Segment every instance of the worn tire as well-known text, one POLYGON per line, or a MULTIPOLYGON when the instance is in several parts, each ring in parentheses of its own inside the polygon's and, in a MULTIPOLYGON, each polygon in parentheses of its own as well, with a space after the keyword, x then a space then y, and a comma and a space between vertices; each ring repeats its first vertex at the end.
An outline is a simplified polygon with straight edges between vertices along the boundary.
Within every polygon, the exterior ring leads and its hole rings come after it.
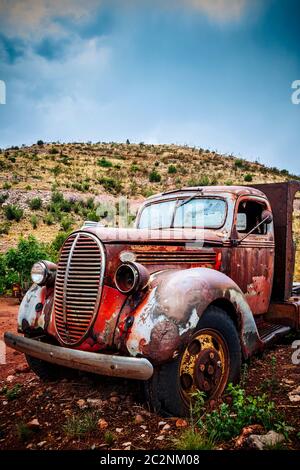
POLYGON ((66 369, 57 365, 50 363, 26 354, 25 356, 28 364, 31 370, 43 381, 55 381, 64 378, 66 375, 66 369))
MULTIPOLYGON (((184 401, 180 392, 179 373, 179 369, 183 352, 175 360, 164 364, 156 368, 152 377, 146 384, 146 398, 152 409, 156 412, 164 416, 189 416, 190 412, 190 408, 184 401)), ((240 342, 237 330, 232 320, 226 312, 220 308, 215 306, 210 306, 205 312, 200 319, 195 331, 207 328, 216 330, 223 338, 227 345, 229 356, 229 370, 228 379, 226 385, 230 383, 234 384, 238 382, 240 377, 241 363, 241 349, 240 342)))

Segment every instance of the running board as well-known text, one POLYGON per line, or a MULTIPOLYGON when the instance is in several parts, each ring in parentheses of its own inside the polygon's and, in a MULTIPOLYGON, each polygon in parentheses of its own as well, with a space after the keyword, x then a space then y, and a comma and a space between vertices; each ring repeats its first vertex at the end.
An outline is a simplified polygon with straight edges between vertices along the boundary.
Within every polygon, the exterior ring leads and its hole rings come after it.
POLYGON ((272 323, 261 320, 260 319, 257 323, 257 327, 260 338, 265 345, 269 343, 275 342, 278 338, 284 336, 291 331, 291 327, 285 325, 272 323))

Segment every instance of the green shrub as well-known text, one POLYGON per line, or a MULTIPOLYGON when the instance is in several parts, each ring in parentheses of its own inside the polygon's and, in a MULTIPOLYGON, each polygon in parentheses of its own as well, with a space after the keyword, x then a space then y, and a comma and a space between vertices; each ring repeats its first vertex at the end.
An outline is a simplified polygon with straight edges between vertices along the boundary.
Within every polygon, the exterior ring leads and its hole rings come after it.
POLYGON ((60 210, 64 212, 71 212, 73 204, 74 203, 70 200, 64 199, 63 200, 60 204, 60 210))
POLYGON ((38 210, 42 208, 42 201, 40 197, 36 197, 32 199, 31 200, 29 203, 30 209, 34 210, 38 210))
POLYGON ((122 185, 120 181, 114 178, 102 177, 101 179, 100 177, 99 183, 108 191, 113 193, 117 193, 121 192, 122 188, 122 185))
POLYGON ((273 355, 270 359, 270 362, 268 368, 271 372, 271 374, 270 378, 267 378, 260 383, 260 390, 265 391, 269 391, 274 392, 278 389, 280 385, 277 376, 277 361, 276 356, 273 355))
POLYGON ((37 143, 38 146, 43 146, 44 144, 43 140, 38 140, 37 143))
POLYGON ((58 149, 54 147, 52 147, 49 152, 51 155, 54 155, 59 153, 58 149))
POLYGON ((43 220, 45 224, 49 226, 54 224, 54 218, 52 214, 48 213, 47 213, 44 218, 43 220))
POLYGON ((104 435, 104 440, 107 445, 110 446, 115 442, 116 438, 116 436, 110 431, 106 431, 104 435))
POLYGON ((77 204, 72 200, 64 199, 63 193, 59 192, 56 191, 52 193, 51 202, 49 209, 55 216, 57 220, 61 220, 61 212, 71 212, 72 208, 77 204))
POLYGON ((97 429, 98 415, 94 412, 86 412, 79 415, 75 415, 71 416, 67 419, 66 423, 63 427, 65 434, 71 437, 81 437, 96 431, 97 429))
POLYGON ((31 269, 34 263, 42 259, 49 259, 49 251, 46 245, 39 242, 34 236, 29 236, 28 239, 21 238, 16 248, 9 249, 5 255, 5 259, 6 265, 8 272, 13 273, 17 276, 19 283, 23 286, 31 281, 31 269))
POLYGON ((90 197, 86 200, 85 205, 88 209, 93 209, 95 207, 94 198, 90 197))
POLYGON ((59 204, 64 201, 64 197, 62 193, 57 191, 53 191, 51 196, 51 200, 53 203, 57 203, 59 204))
POLYGON ((177 173, 177 169, 176 166, 171 164, 171 166, 170 164, 168 168, 168 172, 169 174, 173 174, 177 173))
POLYGON ((246 174, 244 177, 244 181, 247 182, 252 182, 253 178, 251 174, 246 174))
POLYGON ((17 383, 11 388, 7 388, 5 391, 5 398, 9 401, 10 401, 14 400, 20 396, 22 389, 22 388, 21 384, 17 383))
POLYGON ((61 174, 63 170, 62 169, 60 165, 57 165, 52 169, 51 170, 55 177, 56 177, 61 174))
POLYGON ((36 215, 32 215, 30 220, 31 226, 32 224, 33 229, 36 229, 38 225, 39 221, 38 217, 36 215))
POLYGON ((161 176, 158 172, 157 170, 153 169, 149 175, 149 181, 152 182, 160 182, 161 180, 161 176))
POLYGON ((4 190, 8 190, 11 189, 12 185, 8 182, 4 182, 3 184, 3 188, 4 190))
POLYGON ((98 215, 96 210, 94 209, 90 211, 87 214, 87 220, 92 221, 99 222, 99 215, 98 215))
POLYGON ((154 193, 154 192, 151 188, 145 187, 143 188, 142 188, 141 192, 143 196, 147 198, 152 196, 154 193))
POLYGON ((135 164, 132 164, 130 168, 130 171, 134 173, 138 172, 140 168, 139 169, 139 165, 135 164))
POLYGON ((19 439, 24 442, 28 441, 32 436, 33 436, 34 432, 26 423, 22 422, 20 423, 18 423, 16 427, 17 429, 17 434, 19 439))
POLYGON ((50 248, 52 252, 56 255, 58 253, 67 237, 69 236, 70 232, 59 232, 51 244, 50 248))
POLYGON ((69 231, 72 227, 74 223, 74 222, 71 218, 67 217, 64 217, 61 221, 61 227, 64 232, 65 232, 69 231))
POLYGON ((215 178, 210 179, 207 175, 204 175, 197 179, 192 179, 188 181, 188 186, 195 186, 193 187, 202 186, 207 186, 216 184, 217 180, 216 182, 215 178))
POLYGON ((202 393, 200 399, 200 406, 195 415, 198 420, 198 426, 209 438, 218 441, 228 440, 240 434, 243 428, 252 424, 261 424, 266 430, 275 429, 287 430, 287 427, 282 418, 275 409, 275 403, 269 400, 266 394, 256 396, 246 395, 245 390, 237 386, 230 384, 227 390, 227 395, 229 403, 224 402, 216 409, 203 415, 203 398, 202 393))
POLYGON ((3 222, 5 223, 0 223, 0 235, 6 234, 10 234, 9 233, 11 227, 11 224, 8 222, 3 222))
POLYGON ((236 160, 235 158, 234 165, 236 169, 243 169, 245 170, 249 168, 249 165, 244 159, 238 158, 236 160))
POLYGON ((72 163, 70 163, 72 159, 67 155, 63 155, 63 153, 60 158, 60 162, 64 164, 65 165, 69 166, 72 163))
POLYGON ((177 450, 184 450, 188 451, 193 450, 213 450, 215 445, 213 439, 209 438, 203 433, 198 432, 191 428, 188 428, 182 432, 179 436, 174 439, 173 441, 177 450))
POLYGON ((103 157, 97 161, 97 163, 99 166, 108 168, 113 166, 112 162, 108 160, 104 157, 103 157))
POLYGON ((2 193, 4 194, 0 194, 0 203, 1 205, 5 202, 8 197, 8 194, 6 193, 2 193))
POLYGON ((8 220, 15 220, 18 222, 22 219, 23 215, 23 209, 16 205, 7 205, 6 207, 5 205, 4 211, 5 215, 8 220))

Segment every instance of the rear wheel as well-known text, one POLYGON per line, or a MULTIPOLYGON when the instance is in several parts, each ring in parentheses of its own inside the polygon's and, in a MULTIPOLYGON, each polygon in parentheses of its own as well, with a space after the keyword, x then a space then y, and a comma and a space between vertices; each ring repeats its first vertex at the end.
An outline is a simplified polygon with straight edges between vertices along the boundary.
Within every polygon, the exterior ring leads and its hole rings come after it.
POLYGON ((235 383, 239 380, 241 364, 241 354, 240 343, 237 331, 233 322, 224 310, 211 305, 202 316, 197 326, 194 334, 185 348, 175 361, 164 364, 155 370, 154 375, 146 385, 147 397, 154 410, 165 415, 188 416, 193 394, 198 390, 203 391, 208 400, 221 396, 229 382, 235 383))

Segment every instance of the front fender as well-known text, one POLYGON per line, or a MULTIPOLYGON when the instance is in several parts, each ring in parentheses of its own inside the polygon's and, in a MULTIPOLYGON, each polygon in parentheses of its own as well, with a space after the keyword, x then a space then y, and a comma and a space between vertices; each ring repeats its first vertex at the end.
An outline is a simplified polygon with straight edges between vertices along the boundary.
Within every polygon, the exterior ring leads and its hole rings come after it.
POLYGON ((47 328, 51 311, 53 302, 53 288, 50 289, 45 286, 41 287, 35 284, 33 284, 25 295, 20 305, 18 315, 18 331, 23 332, 29 329, 33 330, 40 328, 46 330, 47 328))
POLYGON ((158 273, 152 276, 151 283, 152 288, 142 302, 133 313, 134 321, 126 340, 126 347, 131 355, 136 356, 141 354, 158 363, 174 358, 188 341, 203 314, 209 305, 217 301, 224 300, 230 302, 236 314, 242 350, 245 358, 249 357, 253 352, 262 346, 252 312, 240 288, 226 275, 218 271, 207 268, 192 268, 185 270, 171 270, 158 273))

